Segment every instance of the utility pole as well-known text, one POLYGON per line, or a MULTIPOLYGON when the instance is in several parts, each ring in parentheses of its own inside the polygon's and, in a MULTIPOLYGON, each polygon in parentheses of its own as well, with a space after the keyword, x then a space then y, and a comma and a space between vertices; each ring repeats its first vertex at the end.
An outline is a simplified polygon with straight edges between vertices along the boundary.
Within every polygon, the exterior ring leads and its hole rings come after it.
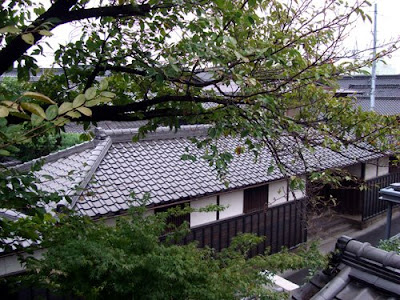
POLYGON ((377 33, 377 3, 375 3, 374 6, 374 21, 373 42, 373 58, 372 73, 371 84, 370 105, 370 110, 373 111, 375 110, 375 96, 376 76, 376 53, 377 33))

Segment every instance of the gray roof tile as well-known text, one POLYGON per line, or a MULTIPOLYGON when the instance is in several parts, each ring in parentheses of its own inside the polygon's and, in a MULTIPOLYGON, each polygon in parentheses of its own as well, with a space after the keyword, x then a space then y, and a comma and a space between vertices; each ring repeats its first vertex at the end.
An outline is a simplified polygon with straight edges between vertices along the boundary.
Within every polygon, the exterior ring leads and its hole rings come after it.
MULTIPOLYGON (((375 95, 375 111, 381 114, 390 115, 400 114, 400 75, 378 75, 377 77, 375 95)), ((357 98, 356 104, 364 110, 370 110, 370 104, 371 82, 371 76, 346 76, 339 80, 340 88, 344 90, 358 91, 353 95, 357 98)))
MULTIPOLYGON (((258 161, 254 164, 254 156, 250 153, 234 154, 234 158, 229 167, 229 173, 227 179, 230 183, 228 188, 218 179, 216 171, 205 161, 201 159, 203 151, 191 143, 185 130, 191 133, 201 134, 201 127, 205 135, 205 128, 200 126, 195 131, 191 126, 183 128, 176 138, 164 128, 161 132, 136 143, 131 142, 132 131, 119 131, 117 137, 115 132, 106 132, 106 140, 95 143, 90 147, 45 164, 42 170, 37 174, 41 179, 45 173, 56 178, 52 181, 44 182, 40 185, 45 189, 53 191, 72 186, 64 177, 71 171, 75 171, 72 177, 74 185, 81 185, 81 178, 87 180, 89 175, 93 174, 93 179, 85 185, 86 190, 82 195, 83 201, 76 201, 76 208, 80 213, 92 216, 128 208, 132 200, 130 195, 133 191, 139 198, 149 191, 151 195, 151 203, 156 204, 183 199, 198 197, 231 189, 241 188, 283 178, 282 174, 276 169, 269 175, 267 171, 272 156, 267 150, 261 153, 258 161), (185 153, 185 147, 189 148, 191 152, 199 157, 197 161, 184 161, 179 158, 185 153), (122 135, 127 132, 126 137, 122 135)), ((301 174, 311 170, 345 166, 381 156, 368 151, 351 146, 339 153, 317 146, 314 155, 307 151, 303 152, 308 164, 308 170, 301 164, 293 164, 293 173, 301 174)), ((221 148, 233 153, 240 140, 236 138, 227 137, 220 139, 219 144, 221 148)), ((281 158, 287 162, 297 158, 285 150, 290 148, 290 139, 283 137, 281 142, 285 144, 281 158)))

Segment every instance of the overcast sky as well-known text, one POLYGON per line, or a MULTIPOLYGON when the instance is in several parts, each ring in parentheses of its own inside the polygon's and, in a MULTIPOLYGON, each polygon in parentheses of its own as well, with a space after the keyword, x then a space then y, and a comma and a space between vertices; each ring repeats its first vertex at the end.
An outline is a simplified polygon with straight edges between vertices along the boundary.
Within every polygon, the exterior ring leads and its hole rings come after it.
MULTIPOLYGON (((385 44, 400 37, 400 0, 376 0, 378 7, 377 23, 378 31, 377 29, 378 44, 385 44)), ((360 20, 352 31, 345 44, 346 48, 350 50, 360 50, 373 47, 373 25, 369 22, 363 22, 360 20)), ((55 47, 60 43, 64 44, 80 35, 80 29, 69 25, 64 25, 53 30, 54 36, 46 39, 49 42, 55 47)), ((378 74, 400 74, 400 49, 386 59, 387 65, 381 64, 378 65, 378 74)), ((40 66, 49 66, 53 60, 51 50, 46 50, 47 57, 39 60, 40 66)), ((373 6, 366 10, 373 19, 373 6)), ((374 0, 370 1, 374 3, 374 0)))
MULTIPOLYGON (((400 0, 377 0, 377 41, 378 45, 387 43, 400 38, 400 0)), ((371 48, 373 44, 373 25, 369 22, 363 22, 359 21, 346 42, 346 46, 351 50, 371 48)), ((381 64, 378 65, 378 73, 381 74, 393 73, 400 74, 400 50, 398 50, 389 57, 385 59, 387 65, 381 64)), ((373 19, 374 11, 373 6, 366 10, 373 19)))

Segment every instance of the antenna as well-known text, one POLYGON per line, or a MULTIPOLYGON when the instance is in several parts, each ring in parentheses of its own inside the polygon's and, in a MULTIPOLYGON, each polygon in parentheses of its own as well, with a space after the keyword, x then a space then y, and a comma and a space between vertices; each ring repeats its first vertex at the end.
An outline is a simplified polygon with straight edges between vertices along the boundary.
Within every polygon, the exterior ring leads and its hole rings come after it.
POLYGON ((377 33, 377 3, 375 3, 374 6, 374 22, 373 43, 373 58, 372 73, 371 84, 370 105, 370 111, 374 111, 375 109, 375 96, 376 76, 376 53, 377 33))

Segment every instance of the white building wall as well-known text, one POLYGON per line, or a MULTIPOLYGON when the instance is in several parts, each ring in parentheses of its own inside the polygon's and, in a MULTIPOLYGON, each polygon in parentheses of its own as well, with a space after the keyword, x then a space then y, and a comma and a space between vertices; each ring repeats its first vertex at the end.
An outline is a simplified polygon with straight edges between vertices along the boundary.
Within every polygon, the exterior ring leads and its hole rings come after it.
MULTIPOLYGON (((211 212, 192 212, 190 215, 190 226, 192 227, 215 221, 217 215, 215 211, 211 212)), ((192 201, 190 203, 191 208, 198 209, 203 208, 209 206, 207 205, 217 204, 217 200, 216 202, 217 197, 213 196, 192 201)))
POLYGON ((360 163, 354 165, 346 167, 345 170, 346 170, 352 175, 358 177, 356 178, 361 178, 362 172, 362 164, 360 163))
POLYGON ((268 204, 269 206, 273 206, 281 204, 287 202, 287 181, 285 180, 281 180, 269 183, 268 192, 268 204))
POLYGON ((384 175, 389 174, 389 157, 386 156, 381 158, 378 161, 378 176, 380 176, 384 175))
POLYGON ((243 209, 244 191, 240 190, 241 191, 237 191, 220 195, 219 201, 220 205, 225 207, 225 209, 224 210, 219 212, 219 219, 223 219, 239 215, 243 213, 243 209))
POLYGON ((377 177, 377 160, 369 160, 365 165, 365 180, 371 179, 377 177))
POLYGON ((116 226, 116 219, 118 218, 107 218, 109 219, 99 220, 105 223, 104 224, 111 227, 116 226))
MULTIPOLYGON (((292 191, 289 190, 289 201, 295 200, 296 199, 300 199, 306 196, 306 191, 304 190, 298 189, 293 191, 294 192, 294 196, 292 192, 292 191)), ((304 188, 305 187, 306 181, 306 176, 301 176, 301 178, 304 184, 304 188)))

